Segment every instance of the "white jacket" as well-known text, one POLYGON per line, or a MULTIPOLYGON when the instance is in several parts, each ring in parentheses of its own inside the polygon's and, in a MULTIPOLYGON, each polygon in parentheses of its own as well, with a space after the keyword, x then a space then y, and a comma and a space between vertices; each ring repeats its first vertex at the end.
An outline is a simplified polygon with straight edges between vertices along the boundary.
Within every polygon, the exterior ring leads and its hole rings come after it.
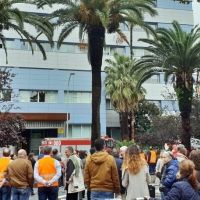
POLYGON ((70 178, 69 177, 68 189, 68 193, 75 193, 85 190, 85 188, 83 176, 81 166, 81 162, 80 158, 77 157, 79 164, 79 172, 78 176, 75 176, 75 169, 73 172, 70 178))

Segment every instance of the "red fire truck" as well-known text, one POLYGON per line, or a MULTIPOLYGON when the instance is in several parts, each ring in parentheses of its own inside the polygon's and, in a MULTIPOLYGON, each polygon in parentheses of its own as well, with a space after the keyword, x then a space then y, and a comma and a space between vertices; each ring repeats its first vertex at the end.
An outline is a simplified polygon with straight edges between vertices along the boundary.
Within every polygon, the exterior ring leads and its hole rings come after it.
MULTIPOLYGON (((43 147, 49 145, 47 146, 52 146, 53 149, 58 149, 59 153, 60 151, 63 157, 64 155, 65 149, 67 146, 71 146, 76 150, 87 150, 89 153, 89 151, 91 147, 91 140, 89 139, 83 139, 85 138, 77 139, 79 138, 75 139, 57 138, 44 138, 42 141, 42 146, 39 147, 39 152, 41 151, 43 147)), ((115 147, 115 142, 113 138, 109 138, 108 136, 104 136, 100 137, 104 140, 104 149, 107 150, 108 148, 112 148, 111 149, 115 147)))

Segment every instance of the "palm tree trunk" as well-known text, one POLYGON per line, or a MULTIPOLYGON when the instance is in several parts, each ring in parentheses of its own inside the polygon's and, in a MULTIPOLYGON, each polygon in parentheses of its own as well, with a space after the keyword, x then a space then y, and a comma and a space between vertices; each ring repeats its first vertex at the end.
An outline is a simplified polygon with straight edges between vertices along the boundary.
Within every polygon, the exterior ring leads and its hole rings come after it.
POLYGON ((123 114, 121 113, 119 113, 119 119, 121 132, 121 140, 123 140, 122 126, 123 122, 123 114))
POLYGON ((192 107, 193 91, 193 77, 190 75, 186 75, 188 76, 184 78, 186 79, 188 84, 189 84, 187 88, 186 89, 185 79, 184 81, 181 74, 180 74, 176 76, 176 93, 178 98, 179 108, 181 114, 182 131, 181 136, 182 144, 184 144, 188 151, 189 150, 190 152, 191 148, 190 140, 191 136, 190 116, 190 115, 192 107))
POLYGON ((130 55, 131 61, 133 58, 133 54, 134 56, 133 49, 133 27, 135 26, 131 25, 130 26, 130 55))
POLYGON ((88 36, 88 41, 89 45, 88 52, 89 59, 91 63, 92 73, 92 122, 91 145, 93 148, 94 144, 94 141, 98 138, 100 137, 100 113, 101 93, 101 70, 103 54, 103 48, 105 37, 105 28, 101 26, 92 26, 92 25, 87 28, 88 36))
POLYGON ((128 113, 124 112, 123 114, 122 112, 122 127, 121 125, 122 138, 123 140, 127 140, 128 141, 129 140, 128 125, 128 113))
MULTIPOLYGON (((132 61, 133 59, 134 54, 133 51, 133 29, 134 25, 132 25, 134 24, 130 25, 130 57, 132 61)), ((130 117, 131 121, 130 119, 131 123, 130 121, 131 136, 132 141, 134 141, 134 133, 135 135, 134 126, 134 111, 132 112, 130 112, 130 117)))
POLYGON ((131 127, 131 140, 134 142, 135 131, 134 126, 135 119, 134 115, 134 111, 130 112, 131 125, 130 123, 131 127))

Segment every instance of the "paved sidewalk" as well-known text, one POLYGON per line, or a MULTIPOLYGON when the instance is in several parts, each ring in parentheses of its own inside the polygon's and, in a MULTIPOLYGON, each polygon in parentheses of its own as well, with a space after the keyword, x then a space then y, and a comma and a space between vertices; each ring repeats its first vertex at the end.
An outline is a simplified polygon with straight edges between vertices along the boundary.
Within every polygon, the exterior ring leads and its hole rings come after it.
MULTIPOLYGON (((64 187, 60 187, 62 188, 59 188, 59 198, 62 200, 66 200, 66 190, 65 192, 64 187)), ((38 200, 37 188, 34 188, 35 195, 31 196, 30 196, 29 200, 38 200)), ((85 198, 84 200, 86 200, 85 198)))
MULTIPOLYGON (((65 192, 64 187, 60 188, 59 189, 59 198, 62 200, 66 200, 66 190, 65 192)), ((29 200, 38 200, 37 188, 34 188, 35 194, 35 195, 30 197, 29 200)), ((159 198, 160 198, 160 193, 158 187, 158 185, 155 185, 156 189, 156 197, 159 198)), ((82 200, 87 200, 87 198, 83 198, 82 200)))

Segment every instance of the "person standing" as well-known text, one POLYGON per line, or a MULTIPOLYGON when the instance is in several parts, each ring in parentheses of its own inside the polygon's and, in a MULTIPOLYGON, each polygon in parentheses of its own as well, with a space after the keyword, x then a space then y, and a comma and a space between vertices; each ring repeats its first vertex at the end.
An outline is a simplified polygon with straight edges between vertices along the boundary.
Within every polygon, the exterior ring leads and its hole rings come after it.
POLYGON ((122 168, 122 184, 127 190, 127 194, 126 199, 129 200, 139 197, 143 197, 147 194, 149 194, 148 185, 150 181, 150 176, 147 163, 140 155, 140 150, 138 146, 136 145, 131 145, 127 150, 126 156, 123 163, 122 168))
POLYGON ((87 159, 85 167, 84 175, 84 179, 85 183, 91 192, 91 200, 104 198, 109 199, 114 198, 114 193, 119 196, 120 192, 120 186, 117 167, 114 158, 106 152, 103 151, 104 147, 104 140, 100 139, 96 139, 94 143, 94 147, 97 151, 87 159))
POLYGON ((68 159, 66 169, 66 187, 67 193, 66 200, 78 200, 78 192, 85 190, 84 182, 83 177, 81 166, 81 161, 74 152, 74 151, 73 147, 69 146, 65 149, 65 155, 66 155, 68 159))
MULTIPOLYGON (((86 158, 86 163, 87 161, 90 157, 91 155, 95 153, 95 148, 91 148, 90 151, 90 156, 89 154, 86 158)), ((89 188, 87 188, 87 200, 91 200, 91 190, 90 192, 89 188)), ((85 167, 85 166, 84 165, 84 167, 85 167)))
POLYGON ((150 145, 149 151, 147 153, 147 162, 149 166, 149 171, 150 175, 154 175, 155 174, 156 160, 156 154, 152 147, 150 145))
POLYGON ((179 163, 184 160, 185 160, 189 159, 187 157, 187 150, 184 146, 182 149, 181 147, 178 151, 176 159, 177 159, 179 163))
POLYGON ((22 149, 18 151, 18 158, 9 163, 9 164, 6 170, 5 171, 5 176, 4 174, 5 179, 9 182, 12 187, 12 200, 28 200, 30 196, 31 192, 31 188, 33 188, 33 179, 34 181, 33 175, 33 171, 32 166, 29 160, 26 159, 27 155, 26 151, 23 149, 22 149))
POLYGON ((190 160, 192 160, 193 161, 195 165, 195 169, 197 172, 197 179, 200 184, 200 151, 198 150, 193 150, 192 152, 191 150, 190 156, 190 160))
POLYGON ((168 151, 164 151, 162 155, 164 164, 162 168, 161 173, 159 172, 156 173, 156 175, 161 181, 162 186, 161 188, 161 184, 159 189, 161 193, 162 192, 161 196, 164 198, 163 196, 167 196, 167 194, 170 190, 174 182, 175 184, 176 180, 176 174, 178 173, 179 169, 178 162, 176 158, 175 159, 172 153, 168 151))
POLYGON ((113 152, 113 156, 115 160, 117 167, 118 173, 120 184, 120 190, 121 198, 124 199, 125 199, 125 196, 126 188, 122 186, 122 178, 121 180, 122 176, 122 172, 121 168, 123 163, 123 160, 119 158, 119 153, 118 149, 114 148, 112 152, 113 152))
MULTIPOLYGON (((28 159, 31 163, 33 171, 34 169, 34 167, 36 162, 34 158, 34 153, 29 153, 28 158, 28 159)), ((35 195, 33 188, 31 188, 31 195, 35 195)), ((33 183, 34 185, 34 180, 33 183)))
POLYGON ((61 174, 61 167, 60 162, 55 159, 51 157, 52 151, 52 147, 48 146, 45 146, 44 149, 44 157, 38 160, 35 165, 34 170, 34 178, 36 179, 38 188, 38 199, 41 200, 51 200, 56 200, 58 196, 58 189, 59 191, 58 184, 58 179, 60 178, 61 174))
MULTIPOLYGON (((189 160, 184 160, 180 162, 179 166, 180 170, 175 177, 179 180, 173 184, 170 191, 168 192, 167 196, 164 197, 163 200, 200 200, 199 189, 199 182, 198 184, 195 168, 195 166, 193 162, 189 160)), ((148 200, 160 200, 156 198, 152 198, 148 196, 145 196, 145 199, 148 200)))
POLYGON ((60 163, 61 161, 61 159, 58 155, 58 150, 57 149, 53 149, 52 154, 52 156, 51 157, 59 161, 60 163))
POLYGON ((4 172, 7 167, 9 164, 11 160, 10 157, 10 149, 6 148, 3 151, 3 158, 0 159, 0 200, 10 200, 11 198, 11 187, 9 183, 4 179, 4 172))
POLYGON ((123 159, 125 158, 125 155, 128 147, 127 146, 124 146, 120 147, 120 158, 123 159))
POLYGON ((57 149, 53 149, 52 154, 52 156, 51 157, 59 161, 61 165, 61 177, 59 179, 59 187, 63 186, 63 175, 62 168, 63 164, 62 160, 60 156, 58 156, 58 150, 57 149))

